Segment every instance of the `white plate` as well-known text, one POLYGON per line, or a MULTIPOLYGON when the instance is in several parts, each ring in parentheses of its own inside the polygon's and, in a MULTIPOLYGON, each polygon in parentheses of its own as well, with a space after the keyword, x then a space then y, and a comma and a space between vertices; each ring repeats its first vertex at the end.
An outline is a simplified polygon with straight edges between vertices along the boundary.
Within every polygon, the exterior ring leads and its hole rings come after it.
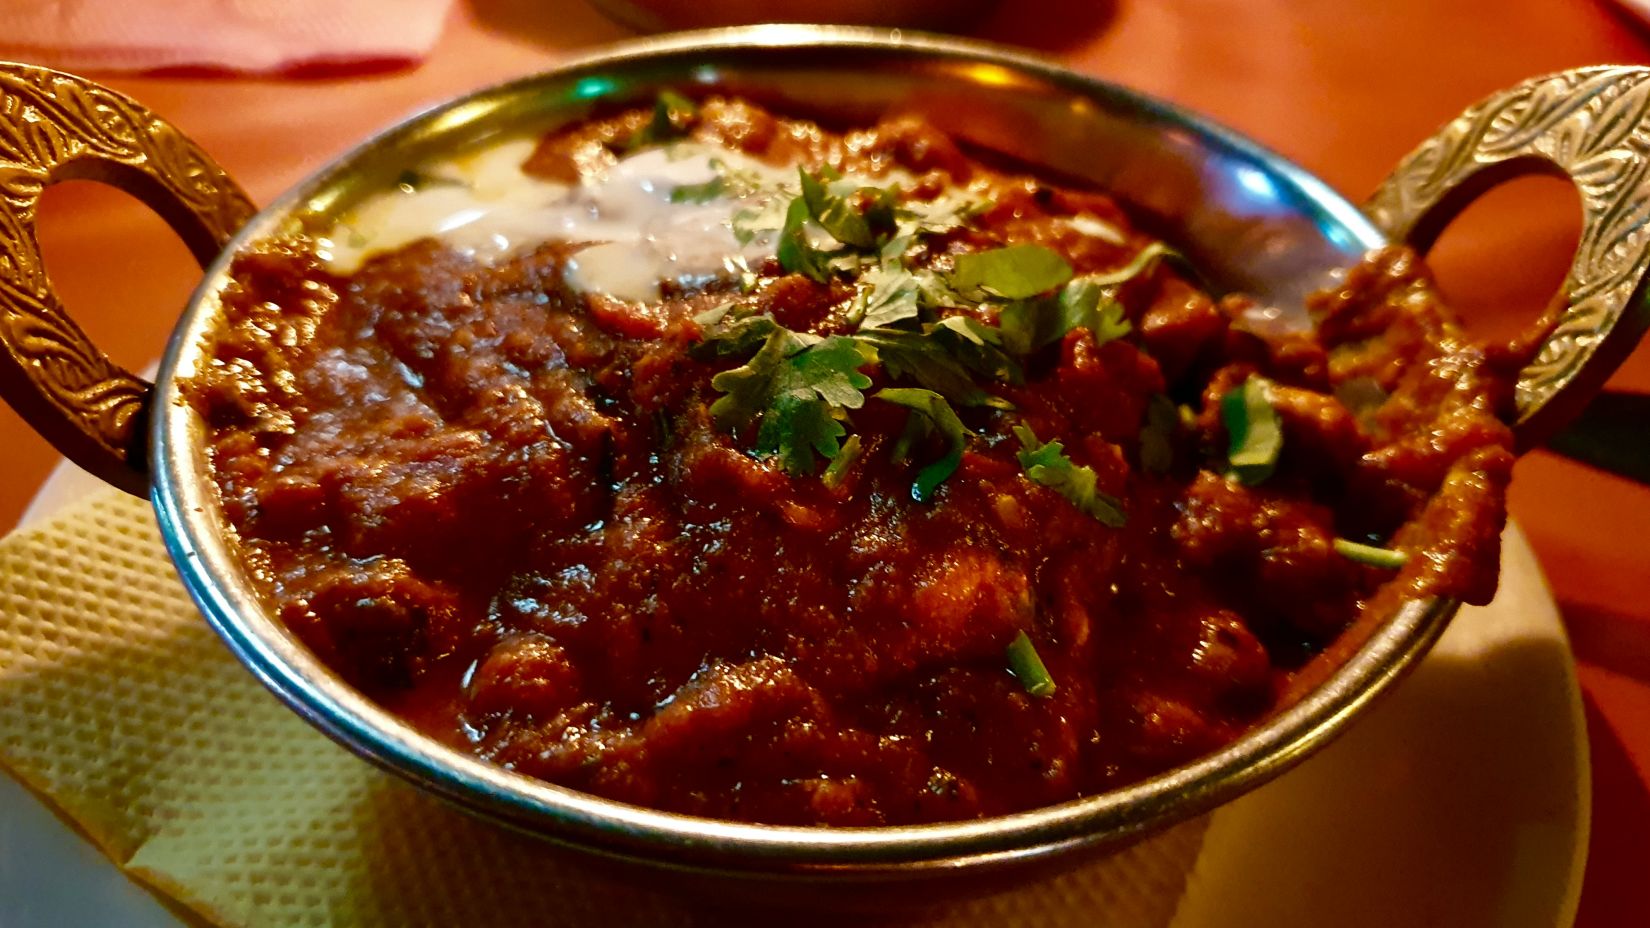
MULTIPOLYGON (((1175 921, 1176 928, 1305 926, 1566 928, 1574 921, 1587 845, 1590 776, 1581 700, 1567 639, 1535 559, 1522 535, 1512 527, 1506 537, 1500 593, 1488 608, 1463 610, 1411 678, 1334 744, 1289 774, 1216 812, 1175 921)), ((0 778, 0 928, 120 925, 135 928, 182 924, 15 783, 0 778)), ((53 473, 23 518, 25 525, 96 486, 92 478, 65 466, 53 473)))

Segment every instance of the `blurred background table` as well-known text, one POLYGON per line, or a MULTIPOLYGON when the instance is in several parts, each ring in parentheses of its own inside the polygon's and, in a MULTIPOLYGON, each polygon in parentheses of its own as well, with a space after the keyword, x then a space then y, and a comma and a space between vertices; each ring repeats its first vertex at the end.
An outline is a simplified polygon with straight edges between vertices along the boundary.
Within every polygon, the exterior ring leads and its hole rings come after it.
MULTIPOLYGON (((957 32, 1033 48, 1080 71, 1140 89, 1208 114, 1280 151, 1355 199, 1369 192, 1412 146, 1477 98, 1531 76, 1587 63, 1650 63, 1650 32, 1604 0, 1017 0, 1001 3, 957 32)), ((1637 546, 1650 526, 1650 489, 1538 450, 1518 464, 1510 505, 1541 560, 1575 645, 1585 697, 1593 768, 1593 832, 1578 925, 1642 925, 1650 921, 1643 880, 1650 875, 1650 556, 1637 546)), ((393 72, 251 79, 208 75, 100 76, 174 122, 203 146, 261 203, 372 131, 437 100, 493 81, 545 68, 574 52, 632 35, 579 0, 460 0, 444 38, 422 66, 393 72)), ((197 274, 185 250, 157 219, 120 193, 72 182, 49 191, 41 235, 50 268, 69 309, 117 361, 139 369, 157 357, 197 274)), ((1575 195, 1561 183, 1542 179, 1512 183, 1485 196, 1446 232, 1433 256, 1444 287, 1478 331, 1507 330, 1536 312, 1561 281, 1577 231, 1575 195)), ((0 527, 13 525, 58 458, 14 414, 0 406, 0 527)), ((1634 354, 1611 386, 1650 393, 1649 345, 1634 354)))

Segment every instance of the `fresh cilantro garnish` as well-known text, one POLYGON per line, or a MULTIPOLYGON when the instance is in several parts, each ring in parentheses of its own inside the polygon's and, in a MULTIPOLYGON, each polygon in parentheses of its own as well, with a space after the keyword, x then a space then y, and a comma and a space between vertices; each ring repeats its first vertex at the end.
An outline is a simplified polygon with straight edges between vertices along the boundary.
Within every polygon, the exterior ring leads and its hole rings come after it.
POLYGON ((896 263, 884 263, 864 274, 861 279, 861 287, 849 319, 857 321, 860 329, 879 328, 920 316, 919 305, 922 293, 918 280, 912 273, 896 263))
POLYGON ((1090 329, 1097 345, 1127 335, 1132 328, 1120 303, 1113 298, 1111 289, 1088 276, 1072 279, 1055 295, 1013 302, 1003 308, 998 321, 1004 347, 1014 355, 1028 355, 1060 340, 1069 332, 1080 327, 1090 329))
MULTIPOLYGON (((915 242, 915 234, 903 231, 899 231, 883 243, 878 252, 878 257, 883 264, 900 263, 915 242)), ((935 276, 930 273, 930 277, 935 276)))
POLYGON ((813 280, 823 283, 828 279, 829 254, 815 247, 807 236, 806 226, 810 219, 810 213, 806 202, 800 197, 791 201, 786 213, 777 248, 777 256, 781 265, 786 271, 803 274, 813 280))
POLYGON ((1080 327, 1090 329, 1097 345, 1128 335, 1133 328, 1125 313, 1122 304, 1115 299, 1113 289, 1091 277, 1085 276, 1071 280, 1061 291, 1057 300, 1062 321, 1070 329, 1080 327))
POLYGON ((821 481, 827 488, 834 489, 842 484, 849 470, 862 454, 862 443, 859 435, 855 434, 849 436, 843 443, 821 476, 821 481))
MULTIPOLYGON (((826 186, 822 177, 799 168, 802 197, 811 218, 836 240, 853 248, 868 249, 876 247, 877 239, 865 215, 861 213, 847 197, 834 194, 826 186)), ((836 175, 834 169, 825 176, 836 175)))
POLYGON ((631 135, 624 146, 628 151, 668 141, 686 135, 698 113, 697 104, 679 93, 668 89, 660 92, 656 99, 653 115, 649 122, 631 135))
POLYGON ((790 358, 790 369, 795 371, 795 380, 782 383, 782 389, 813 391, 821 399, 835 406, 852 409, 860 408, 864 402, 863 389, 870 386, 871 379, 857 370, 875 360, 875 355, 851 338, 833 335, 790 358))
POLYGON ((913 411, 896 457, 903 456, 912 440, 937 432, 947 443, 949 450, 944 456, 920 469, 912 486, 912 498, 919 502, 931 502, 939 485, 953 473, 959 466, 969 433, 945 398, 934 391, 916 388, 885 388, 873 394, 874 398, 906 407, 913 411))
POLYGON ((1161 394, 1153 394, 1148 402, 1145 413, 1145 422, 1139 437, 1139 455, 1141 466, 1149 473, 1162 474, 1168 472, 1173 464, 1173 440, 1180 423, 1179 410, 1170 398, 1161 394))
POLYGON ((815 452, 829 460, 840 452, 839 441, 846 433, 846 429, 837 418, 831 404, 807 392, 798 390, 780 393, 764 413, 753 450, 758 459, 777 455, 782 467, 789 473, 800 476, 815 472, 815 452))
POLYGON ((777 333, 786 341, 785 354, 789 355, 823 341, 820 336, 784 329, 769 315, 744 316, 730 319, 732 303, 694 316, 695 321, 706 330, 701 340, 689 349, 690 355, 700 360, 728 359, 747 356, 777 333))
POLYGON ((676 204, 690 203, 695 204, 704 204, 726 195, 728 191, 728 183, 725 177, 720 174, 703 183, 679 185, 672 189, 669 196, 669 202, 676 204))
POLYGON ((1010 671, 1030 695, 1036 697, 1048 697, 1056 691, 1056 684, 1040 657, 1028 635, 1022 629, 1007 647, 1006 656, 1010 671))
POLYGON ((861 391, 871 385, 870 378, 857 370, 875 358, 853 339, 835 335, 797 351, 794 333, 781 329, 770 334, 746 365, 719 373, 712 380, 712 387, 725 394, 711 405, 710 412, 719 427, 732 432, 760 421, 754 452, 759 457, 778 456, 786 471, 799 475, 813 472, 815 452, 829 459, 836 455, 845 429, 838 420, 842 410, 860 408, 866 399, 861 391))
POLYGON ((732 216, 731 227, 737 241, 742 245, 748 245, 760 235, 779 232, 785 227, 792 201, 784 196, 772 196, 758 205, 741 209, 732 216))
POLYGON ((1012 429, 1023 449, 1016 455, 1028 479, 1057 491, 1084 512, 1106 525, 1115 528, 1126 524, 1120 501, 1097 490, 1097 474, 1089 467, 1075 464, 1065 455, 1061 441, 1041 442, 1029 426, 1017 425, 1012 429))
POLYGON ((1173 267, 1205 290, 1210 289, 1194 265, 1183 254, 1161 242, 1153 242, 1140 249, 1127 265, 1116 270, 1085 276, 1099 284, 1109 286, 1118 285, 1146 272, 1159 261, 1170 263, 1173 267))
POLYGON ((1278 414, 1270 403, 1270 382, 1257 375, 1250 375, 1241 386, 1226 393, 1221 402, 1222 417, 1228 436, 1228 475, 1246 485, 1256 485, 1268 479, 1274 472, 1283 442, 1283 434, 1278 414))
MULTIPOLYGON (((840 174, 828 166, 815 173, 798 168, 801 193, 794 196, 783 186, 759 206, 741 209, 732 216, 731 226, 737 241, 747 245, 761 234, 778 231, 777 257, 785 271, 802 274, 823 284, 834 271, 855 272, 870 258, 888 265, 891 272, 896 269, 908 241, 893 249, 879 230, 894 227, 896 191, 872 187, 855 187, 843 181, 840 174), (829 251, 816 245, 807 232, 814 224, 845 247, 829 251), (863 210, 854 203, 855 196, 867 204, 863 210)), ((683 196, 720 195, 730 188, 725 182, 721 188, 693 189, 683 196)), ((755 191, 741 188, 741 196, 755 191)))
POLYGON ((700 326, 707 329, 717 326, 731 313, 735 310, 736 304, 725 302, 695 315, 691 318, 700 326))
POLYGON ((899 204, 895 209, 895 218, 899 225, 901 235, 942 234, 965 226, 976 216, 991 207, 991 202, 965 194, 949 194, 930 200, 912 200, 899 204))
MULTIPOLYGON (((678 202, 754 196, 756 205, 733 214, 731 228, 742 245, 774 232, 779 266, 824 284, 840 271, 857 277, 857 291, 844 316, 853 333, 826 338, 786 329, 771 316, 723 306, 696 317, 705 334, 691 354, 703 360, 749 360, 711 379, 720 396, 710 409, 719 426, 731 432, 755 428, 753 455, 775 457, 792 474, 812 473, 819 455, 832 460, 821 479, 838 486, 861 451, 860 437, 848 434, 848 410, 860 408, 871 381, 860 369, 878 363, 888 381, 911 385, 882 388, 874 397, 912 409, 904 433, 894 446, 894 458, 903 460, 915 442, 941 436, 948 451, 919 470, 911 493, 926 502, 959 465, 969 435, 955 409, 980 405, 1012 410, 1011 403, 984 390, 983 382, 1024 382, 1018 359, 1059 340, 1074 328, 1089 328, 1099 344, 1125 336, 1132 328, 1115 296, 1116 286, 1175 254, 1162 245, 1146 246, 1124 269, 1076 278, 1062 255, 1040 244, 1018 244, 958 256, 949 274, 908 263, 919 238, 962 227, 982 205, 958 197, 901 203, 899 188, 864 186, 828 167, 798 170, 798 189, 782 184, 763 190, 754 175, 735 188, 724 165, 712 181, 676 188, 678 202), (981 322, 968 306, 1003 302, 996 326, 981 322)), ((1029 479, 1058 491, 1086 513, 1111 526, 1124 524, 1120 502, 1098 491, 1096 473, 1066 458, 1060 441, 1043 444, 1022 425, 1020 461, 1029 479)), ((1142 467, 1152 471, 1172 464, 1171 435, 1178 418, 1153 403, 1141 439, 1142 467)))
POLYGON ((721 372, 712 378, 712 387, 725 394, 711 405, 710 411, 717 425, 728 432, 744 427, 762 415, 777 392, 776 383, 780 367, 791 353, 787 341, 781 333, 775 332, 765 338, 761 347, 753 357, 742 366, 721 372))
MULTIPOLYGON (((997 381, 1015 384, 1023 383, 1024 376, 1019 364, 1003 350, 1002 333, 997 329, 967 315, 952 315, 939 320, 930 329, 930 336, 939 341, 966 367, 975 373, 997 381)), ((1011 408, 1011 404, 994 397, 998 402, 987 403, 1000 408, 1011 408)))
POLYGON ((1331 544, 1336 552, 1353 561, 1369 566, 1386 569, 1398 569, 1408 562, 1408 554, 1404 551, 1379 547, 1360 543, 1341 538, 1335 538, 1331 544))
POLYGON ((1008 299, 1023 299, 1035 296, 1062 285, 1072 277, 1072 268, 1060 254, 1042 245, 1023 243, 958 256, 949 282, 959 291, 984 291, 989 294, 1008 299))
POLYGON ((952 348, 949 337, 936 335, 940 328, 932 325, 927 332, 888 328, 861 330, 854 338, 874 348, 884 368, 891 378, 913 380, 950 401, 966 406, 992 406, 998 408, 1013 408, 1008 402, 987 392, 978 385, 952 348))

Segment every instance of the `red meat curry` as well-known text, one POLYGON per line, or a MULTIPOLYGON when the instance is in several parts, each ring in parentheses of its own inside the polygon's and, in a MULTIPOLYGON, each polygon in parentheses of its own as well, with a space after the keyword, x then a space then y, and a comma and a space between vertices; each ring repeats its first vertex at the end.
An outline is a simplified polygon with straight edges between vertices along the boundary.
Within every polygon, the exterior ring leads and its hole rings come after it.
MULTIPOLYGON (((434 737, 526 774, 641 806, 755 822, 872 825, 968 819, 1055 803, 1138 781, 1221 747, 1262 719, 1404 596, 1491 596, 1511 458, 1504 414, 1514 362, 1457 335, 1415 255, 1398 248, 1375 253, 1311 303, 1313 334, 1269 327, 1244 296, 1210 297, 1174 254, 1135 230, 1109 197, 986 165, 919 120, 903 117, 842 135, 734 100, 668 100, 549 134, 524 165, 530 175, 571 183, 608 171, 630 151, 689 139, 803 171, 766 213, 775 252, 737 273, 665 282, 658 300, 626 300, 572 286, 567 269, 587 243, 552 239, 487 262, 431 237, 371 257, 349 274, 328 266, 309 237, 273 243, 237 259, 207 368, 188 387, 206 422, 222 505, 272 610, 339 674, 434 737)), ((686 194, 712 203, 727 191, 711 185, 686 194)))

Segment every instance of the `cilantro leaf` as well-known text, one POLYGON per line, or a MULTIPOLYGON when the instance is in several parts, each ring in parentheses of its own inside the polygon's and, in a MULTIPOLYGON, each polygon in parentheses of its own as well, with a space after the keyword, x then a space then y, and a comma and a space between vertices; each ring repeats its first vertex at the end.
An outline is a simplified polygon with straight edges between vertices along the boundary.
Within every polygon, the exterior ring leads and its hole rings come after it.
POLYGON ((915 234, 902 229, 885 241, 878 251, 878 257, 883 264, 897 263, 901 261, 915 241, 915 234))
POLYGON ((1017 425, 1012 429, 1022 448, 1017 457, 1028 478, 1037 483, 1055 490, 1083 511, 1109 527, 1122 527, 1126 520, 1119 500, 1097 490, 1097 475, 1091 468, 1075 464, 1065 455, 1061 441, 1041 442, 1029 426, 1017 425))
POLYGON ((1133 329, 1115 295, 1119 286, 1147 271, 1158 261, 1174 261, 1182 272, 1195 279, 1201 279, 1184 257, 1159 241, 1141 249, 1127 265, 1114 271, 1083 275, 1069 280, 1055 298, 1044 296, 1016 301, 1004 307, 998 319, 1005 347, 1012 355, 1027 355, 1059 340, 1079 326, 1090 329, 1099 345, 1126 335, 1133 329))
POLYGON ((946 342, 929 333, 887 328, 860 331, 855 337, 861 342, 874 348, 885 370, 894 379, 908 378, 951 401, 967 406, 992 406, 998 408, 1013 408, 1007 401, 988 393, 978 385, 960 360, 948 348, 946 342))
POLYGON ((626 149, 631 150, 664 142, 687 134, 692 121, 698 115, 698 106, 691 100, 677 92, 668 89, 660 92, 656 98, 653 116, 650 122, 632 134, 623 145, 626 149))
POLYGON ((1072 268, 1060 254, 1044 246, 1029 242, 957 256, 950 284, 961 291, 981 290, 1008 299, 1022 299, 1038 295, 1061 285, 1072 278, 1072 268))
POLYGON ((857 296, 854 310, 850 317, 859 319, 859 329, 878 328, 918 316, 921 291, 917 280, 911 272, 896 264, 885 263, 865 273, 861 278, 862 288, 857 296))
POLYGON ((1028 356, 1063 337, 1067 329, 1062 328, 1057 304, 1049 300, 1023 300, 1008 304, 1000 311, 997 323, 1002 344, 1010 353, 1020 356, 1028 356))
POLYGON ((1059 341, 1069 332, 1078 327, 1089 328, 1098 345, 1127 334, 1132 328, 1120 303, 1113 299, 1111 288, 1098 282, 1094 277, 1086 275, 1067 282, 1057 296, 1016 301, 1004 307, 997 320, 1004 346, 1013 354, 1025 356, 1059 341))
POLYGON ((720 157, 710 157, 707 164, 716 172, 716 178, 721 181, 721 195, 736 198, 749 197, 760 192, 762 188, 762 177, 755 170, 735 167, 720 157))
POLYGON ((937 432, 947 442, 949 449, 944 456, 920 469, 913 484, 912 497, 919 502, 931 502, 939 485, 958 468, 969 433, 954 410, 944 397, 933 391, 915 388, 885 388, 873 394, 874 398, 912 409, 911 425, 922 424, 916 428, 923 434, 937 432))
POLYGON ((872 246, 886 238, 892 237, 897 230, 897 221, 899 189, 894 187, 861 186, 856 192, 864 201, 862 213, 875 238, 872 246))
POLYGON ((742 245, 748 245, 760 235, 779 232, 785 227, 789 214, 788 209, 792 201, 784 196, 772 196, 758 205, 741 209, 731 217, 731 227, 737 241, 742 245))
POLYGON ((840 449, 831 457, 831 462, 821 476, 821 481, 827 488, 834 489, 840 486, 846 478, 848 472, 862 455, 862 444, 859 434, 849 436, 841 445, 840 449))
POLYGON ((728 182, 724 176, 718 175, 710 180, 699 184, 685 184, 674 187, 669 194, 669 202, 676 204, 690 203, 695 204, 704 204, 728 194, 728 182))
POLYGON ((1021 630, 1006 648, 1006 657, 1010 671, 1030 695, 1036 697, 1049 697, 1057 690, 1056 684, 1026 632, 1021 630))
POLYGON ((1139 436, 1139 457, 1142 468, 1150 473, 1161 474, 1168 472, 1173 464, 1174 437, 1180 424, 1179 412, 1173 401, 1163 394, 1153 394, 1148 402, 1145 413, 1145 422, 1139 436))
POLYGON ((779 334, 786 342, 784 354, 788 356, 822 341, 820 336, 784 329, 769 315, 748 316, 726 322, 730 307, 719 307, 694 317, 706 330, 701 341, 689 349, 689 355, 699 360, 724 360, 748 355, 775 334, 779 334))
POLYGON ((1090 329, 1097 345, 1125 336, 1133 329, 1122 306, 1115 298, 1113 290, 1090 277, 1085 276, 1072 280, 1061 291, 1057 301, 1062 322, 1068 330, 1081 326, 1090 329))
POLYGON ((857 370, 876 358, 849 336, 832 336, 792 356, 784 372, 782 386, 787 391, 802 390, 811 391, 833 406, 856 409, 864 405, 865 397, 861 391, 871 385, 871 379, 857 370))
POLYGON ((782 467, 793 475, 810 475, 815 467, 815 452, 829 460, 839 453, 839 441, 846 432, 845 427, 835 418, 831 404, 804 392, 786 392, 775 398, 771 407, 764 413, 753 450, 758 458, 764 458, 777 455, 782 467))
POLYGON ((1206 291, 1212 290, 1196 267, 1183 254, 1161 242, 1153 242, 1140 249, 1127 265, 1117 270, 1084 276, 1099 284, 1107 286, 1116 286, 1147 272, 1159 261, 1170 263, 1177 270, 1206 291))
POLYGON ((800 197, 792 200, 786 212, 777 250, 777 256, 783 268, 789 272, 800 273, 818 282, 827 282, 829 255, 818 249, 810 242, 806 233, 806 226, 811 216, 806 202, 800 197))
POLYGON ((866 218, 847 197, 834 195, 818 177, 799 167, 803 201, 811 218, 841 243, 858 249, 868 249, 876 246, 876 238, 866 218))
POLYGON ((710 328, 717 325, 731 312, 735 309, 735 303, 725 302, 712 308, 696 314, 692 318, 701 328, 710 328))
POLYGON ((1361 543, 1338 537, 1332 541, 1333 550, 1352 561, 1369 566, 1393 570, 1400 568, 1407 563, 1408 555, 1405 551, 1380 547, 1361 543))
POLYGON ((919 292, 919 302, 921 306, 935 309, 972 303, 952 288, 943 276, 930 269, 920 268, 911 271, 919 292))
POLYGON ((1024 375, 1019 365, 1002 350, 1002 338, 999 330, 972 317, 959 314, 942 318, 931 327, 930 335, 939 341, 966 367, 976 373, 995 380, 1016 384, 1023 383, 1024 375))
POLYGON ((767 336, 758 352, 742 366, 718 373, 711 379, 712 387, 724 394, 711 405, 710 412, 717 425, 725 431, 732 431, 746 426, 764 413, 776 392, 775 383, 790 347, 784 333, 776 331, 767 336))
POLYGON ((797 333, 776 327, 748 363, 712 377, 712 387, 725 394, 711 405, 710 412, 719 427, 729 432, 761 421, 753 450, 757 457, 779 456, 783 468, 796 475, 812 472, 815 452, 831 459, 839 450, 838 440, 847 432, 839 420, 847 409, 861 408, 866 400, 861 391, 871 385, 870 378, 857 369, 873 361, 876 355, 848 337, 834 336, 796 350, 797 333))
POLYGON ((900 234, 941 234, 968 225, 971 219, 988 209, 992 204, 967 195, 956 194, 939 196, 931 200, 909 200, 895 207, 894 216, 901 228, 900 234))
POLYGON ((1283 442, 1280 418, 1270 402, 1270 383, 1257 375, 1250 375, 1241 386, 1226 393, 1221 402, 1222 418, 1228 434, 1228 476, 1246 485, 1257 485, 1270 477, 1275 469, 1283 442))

